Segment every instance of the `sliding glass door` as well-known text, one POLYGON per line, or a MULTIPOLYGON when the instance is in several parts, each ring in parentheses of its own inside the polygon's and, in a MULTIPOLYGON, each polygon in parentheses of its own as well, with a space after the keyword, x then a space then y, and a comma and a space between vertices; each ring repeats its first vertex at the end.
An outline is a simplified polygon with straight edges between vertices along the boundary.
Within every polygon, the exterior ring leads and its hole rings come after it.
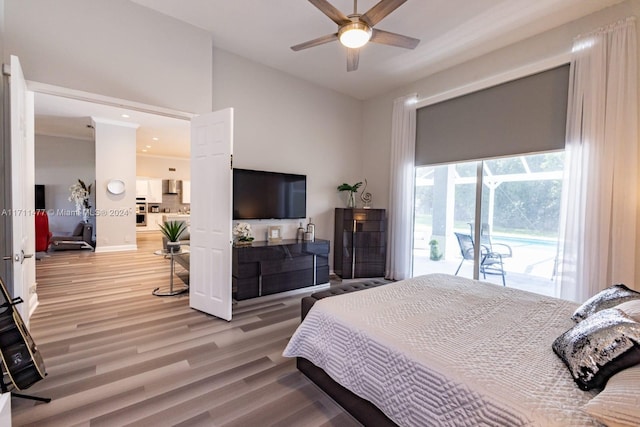
POLYGON ((554 295, 554 283, 564 156, 563 152, 548 153, 435 166, 416 167, 416 177, 413 276, 438 272, 474 277, 474 265, 481 280, 549 295, 554 295), (481 184, 480 209, 476 209, 476 191, 481 184), (477 180, 479 166, 483 182, 477 180), (477 256, 474 250, 479 241, 477 256))

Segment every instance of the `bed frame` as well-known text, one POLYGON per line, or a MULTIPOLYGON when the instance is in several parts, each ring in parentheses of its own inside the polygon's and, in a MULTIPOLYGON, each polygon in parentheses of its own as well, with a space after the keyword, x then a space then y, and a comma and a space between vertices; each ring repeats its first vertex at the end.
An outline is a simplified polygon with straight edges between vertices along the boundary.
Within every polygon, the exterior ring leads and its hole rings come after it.
MULTIPOLYGON (((298 357, 296 365, 299 370, 350 414, 365 426, 388 427, 399 427, 390 419, 378 408, 369 401, 358 396, 336 382, 323 370, 304 358, 298 357)), ((359 282, 353 282, 332 287, 327 290, 315 293, 308 297, 303 298, 301 302, 301 319, 303 319, 314 304, 320 299, 332 296, 361 290, 386 284, 392 282, 382 279, 372 279, 359 282)))

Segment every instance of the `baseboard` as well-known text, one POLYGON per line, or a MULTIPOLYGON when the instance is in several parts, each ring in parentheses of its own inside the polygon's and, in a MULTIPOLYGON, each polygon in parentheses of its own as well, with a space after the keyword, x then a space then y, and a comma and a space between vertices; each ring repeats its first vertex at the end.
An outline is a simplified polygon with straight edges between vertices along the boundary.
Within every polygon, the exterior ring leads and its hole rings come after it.
POLYGON ((95 253, 112 252, 129 251, 133 251, 137 250, 137 245, 133 244, 135 245, 129 245, 107 246, 99 246, 95 248, 95 253))
POLYGON ((0 425, 9 427, 12 425, 11 406, 11 393, 0 394, 0 425))

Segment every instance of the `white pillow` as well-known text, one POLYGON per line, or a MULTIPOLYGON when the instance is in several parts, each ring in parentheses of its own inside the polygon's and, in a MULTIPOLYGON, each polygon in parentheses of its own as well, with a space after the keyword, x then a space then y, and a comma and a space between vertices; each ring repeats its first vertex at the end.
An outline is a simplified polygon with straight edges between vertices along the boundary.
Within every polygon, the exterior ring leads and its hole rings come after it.
POLYGON ((620 304, 615 307, 625 312, 629 316, 633 318, 635 321, 640 322, 640 300, 632 300, 620 304))
POLYGON ((583 408, 588 414, 610 427, 619 427, 640 426, 640 364, 619 372, 609 379, 604 390, 588 402, 583 408))

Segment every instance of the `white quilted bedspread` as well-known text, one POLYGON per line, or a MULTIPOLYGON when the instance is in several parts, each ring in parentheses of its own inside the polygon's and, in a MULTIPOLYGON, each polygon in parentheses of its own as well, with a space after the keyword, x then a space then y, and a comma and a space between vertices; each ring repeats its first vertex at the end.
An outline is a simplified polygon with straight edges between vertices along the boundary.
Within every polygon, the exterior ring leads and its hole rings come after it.
POLYGON ((553 339, 574 325, 570 317, 577 305, 570 302, 454 276, 434 274, 320 300, 313 307, 290 341, 284 352, 286 357, 304 357, 327 372, 333 379, 356 394, 372 402, 400 426, 593 426, 599 424, 579 409, 596 393, 581 391, 574 383, 568 370, 551 349, 553 339))

